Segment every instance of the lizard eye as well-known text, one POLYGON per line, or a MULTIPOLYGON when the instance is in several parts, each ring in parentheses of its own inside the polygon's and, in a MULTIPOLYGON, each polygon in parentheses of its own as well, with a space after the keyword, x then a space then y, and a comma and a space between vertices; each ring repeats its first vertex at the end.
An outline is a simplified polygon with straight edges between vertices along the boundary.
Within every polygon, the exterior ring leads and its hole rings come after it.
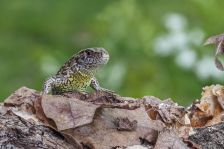
POLYGON ((90 53, 92 52, 88 51, 86 52, 87 56, 90 56, 92 54, 90 53))

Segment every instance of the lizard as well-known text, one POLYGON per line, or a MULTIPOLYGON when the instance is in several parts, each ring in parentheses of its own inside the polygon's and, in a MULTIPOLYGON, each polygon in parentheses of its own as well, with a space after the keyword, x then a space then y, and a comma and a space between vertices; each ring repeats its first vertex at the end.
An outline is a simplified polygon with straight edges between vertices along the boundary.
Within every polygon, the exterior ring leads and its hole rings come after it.
POLYGON ((48 78, 44 83, 44 85, 43 90, 44 94, 62 94, 68 92, 72 92, 76 91, 81 92, 85 92, 87 87, 89 86, 96 91, 109 91, 108 89, 102 88, 97 80, 94 76, 97 69, 108 63, 109 57, 109 55, 106 49, 97 47, 95 48, 87 48, 80 51, 76 54, 75 54, 67 61, 64 64, 55 75, 48 78))

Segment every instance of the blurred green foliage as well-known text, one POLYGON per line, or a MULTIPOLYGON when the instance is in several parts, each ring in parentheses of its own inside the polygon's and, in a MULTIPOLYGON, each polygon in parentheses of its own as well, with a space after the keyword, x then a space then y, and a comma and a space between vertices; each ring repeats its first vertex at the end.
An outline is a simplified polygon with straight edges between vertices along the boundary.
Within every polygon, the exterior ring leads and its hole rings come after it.
POLYGON ((205 0, 174 0, 170 1, 162 0, 118 0, 110 1, 100 0, 90 1, 84 0, 80 1, 42 0, 35 1, 27 0, 0 0, 0 82, 1 86, 0 93, 0 99, 4 100, 8 95, 21 86, 27 86, 41 91, 44 80, 55 73, 65 61, 75 53, 81 49, 89 47, 102 47, 107 48, 111 56, 108 65, 101 70, 97 74, 102 86, 111 89, 124 96, 140 97, 146 95, 153 95, 162 99, 171 98, 181 104, 187 105, 194 99, 199 98, 203 86, 218 83, 223 83, 222 74, 218 72, 214 71, 215 66, 211 60, 214 53, 213 47, 202 47, 203 39, 211 35, 222 33, 223 31, 224 22, 222 18, 224 2, 223 0, 204 1, 205 0))

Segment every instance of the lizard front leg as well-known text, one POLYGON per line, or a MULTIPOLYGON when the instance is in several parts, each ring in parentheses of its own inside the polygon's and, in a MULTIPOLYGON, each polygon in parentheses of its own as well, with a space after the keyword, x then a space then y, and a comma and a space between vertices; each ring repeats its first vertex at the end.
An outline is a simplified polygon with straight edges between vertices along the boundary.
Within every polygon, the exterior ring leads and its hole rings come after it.
POLYGON ((101 87, 99 84, 99 83, 95 77, 91 80, 90 87, 96 91, 104 91, 112 93, 113 93, 115 92, 101 87))
POLYGON ((57 75, 59 76, 53 76, 47 79, 44 84, 43 91, 46 95, 47 94, 53 93, 53 92, 55 88, 60 86, 61 85, 65 83, 65 78, 63 76, 57 75))

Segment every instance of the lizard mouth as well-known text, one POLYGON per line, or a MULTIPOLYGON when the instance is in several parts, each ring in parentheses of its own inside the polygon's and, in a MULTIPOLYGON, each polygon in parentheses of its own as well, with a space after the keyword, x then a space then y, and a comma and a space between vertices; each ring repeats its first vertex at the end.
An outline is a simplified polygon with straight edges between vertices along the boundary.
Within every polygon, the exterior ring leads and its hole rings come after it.
POLYGON ((106 64, 109 60, 109 55, 105 54, 104 56, 103 54, 102 60, 102 64, 106 64))
POLYGON ((109 60, 109 55, 105 54, 103 55, 103 59, 105 59, 109 60))

